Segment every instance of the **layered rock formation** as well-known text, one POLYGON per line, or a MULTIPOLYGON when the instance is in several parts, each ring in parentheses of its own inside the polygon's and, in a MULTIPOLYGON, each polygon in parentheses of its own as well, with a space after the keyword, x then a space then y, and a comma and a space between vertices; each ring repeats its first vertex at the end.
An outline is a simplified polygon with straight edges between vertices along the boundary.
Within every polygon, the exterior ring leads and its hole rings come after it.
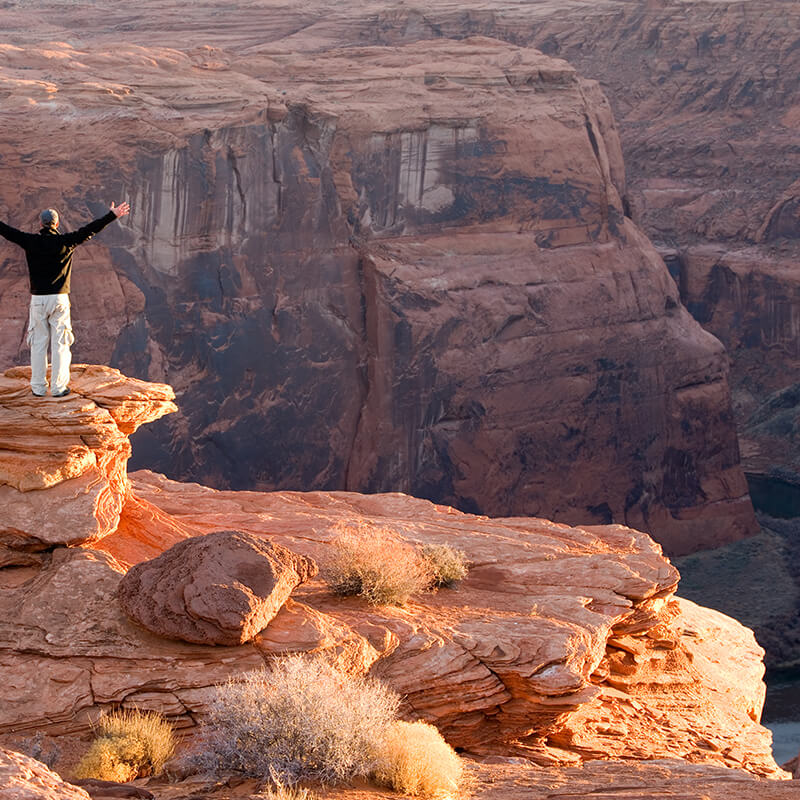
MULTIPOLYGON (((38 564, 0 569, 0 733, 22 735, 40 731, 57 736, 84 731, 102 709, 120 705, 164 712, 180 726, 192 726, 203 715, 216 684, 288 652, 327 654, 347 670, 378 675, 402 693, 405 714, 434 721, 451 743, 475 753, 517 753, 542 764, 574 763, 599 757, 652 758, 671 756, 743 768, 760 775, 781 776, 769 754, 769 733, 757 723, 763 698, 761 653, 750 632, 722 615, 673 599, 678 575, 649 536, 619 525, 578 528, 530 518, 488 519, 398 494, 218 492, 195 484, 181 484, 148 472, 135 474, 118 529, 99 540, 68 548, 60 545, 41 554, 38 564), (452 543, 466 552, 472 568, 459 589, 418 596, 405 608, 373 608, 359 598, 339 599, 309 569, 310 559, 324 564, 332 542, 343 529, 368 538, 377 529, 389 530, 415 543, 452 543), (302 557, 291 557, 294 576, 308 578, 248 645, 191 644, 151 633, 130 621, 122 608, 131 605, 131 588, 165 584, 141 579, 165 562, 189 614, 231 630, 230 619, 245 620, 239 600, 260 590, 252 553, 280 553, 283 546, 302 557), (167 554, 124 573, 133 565, 171 547, 167 554), (199 548, 203 559, 180 556, 199 548), (241 534, 214 533, 234 528, 241 534)), ((172 619, 175 611, 172 593, 160 605, 158 592, 138 591, 137 617, 172 619)), ((164 402, 165 387, 133 383, 126 398, 119 375, 118 404, 164 402)), ((44 422, 64 415, 63 403, 40 400, 44 422)), ((82 405, 71 412, 83 420, 82 405)), ((98 404, 90 393, 82 402, 98 404)))
POLYGON ((602 82, 619 122, 629 179, 628 192, 633 215, 667 259, 681 290, 681 299, 698 321, 722 341, 731 356, 734 405, 745 471, 755 476, 800 486, 800 438, 774 408, 777 393, 780 407, 797 415, 796 385, 800 367, 799 333, 800 303, 796 266, 800 257, 800 154, 795 143, 800 114, 800 52, 796 44, 800 12, 795 4, 771 0, 753 0, 741 3, 708 5, 699 3, 619 4, 614 12, 600 6, 593 13, 565 11, 532 28, 526 40, 566 59, 602 82))
MULTIPOLYGON (((490 514, 539 514, 567 522, 619 522, 650 530, 674 553, 738 538, 755 530, 732 425, 724 351, 688 317, 662 261, 629 219, 622 158, 610 108, 595 84, 582 80, 567 63, 528 49, 481 39, 334 51, 332 44, 415 38, 409 17, 313 5, 291 12, 264 4, 226 12, 220 29, 215 3, 193 7, 193 27, 208 22, 202 48, 161 2, 142 4, 143 18, 119 20, 112 9, 96 21, 74 10, 31 26, 46 4, 30 3, 9 15, 7 45, 1 75, 10 134, 4 164, 18 178, 0 190, 0 211, 20 226, 42 205, 61 205, 67 226, 104 209, 85 195, 128 197, 134 205, 129 227, 119 226, 79 255, 75 310, 78 353, 175 386, 185 415, 139 437, 140 461, 185 478, 238 487, 401 490, 490 514), (87 119, 93 119, 93 166, 79 176, 59 160, 87 119), (92 31, 91 44, 72 38, 73 25, 92 31), (307 13, 319 23, 299 33, 296 21, 307 13), (185 50, 169 49, 180 31, 185 50), (58 25, 67 41, 51 43, 58 25), (48 139, 36 138, 47 120, 48 139)), ((24 272, 17 266, 0 279, 3 296, 19 299, 6 313, 5 357, 22 359, 24 272)), ((466 15, 468 33, 485 17, 466 15)))
POLYGON ((445 36, 460 37, 478 33, 533 46, 569 61, 585 75, 601 81, 618 122, 627 170, 627 200, 631 215, 658 247, 679 286, 682 301, 698 321, 722 341, 731 357, 734 406, 745 470, 778 493, 784 483, 794 487, 793 504, 800 498, 800 437, 781 417, 781 411, 797 416, 796 386, 800 363, 798 324, 800 312, 796 267, 800 254, 800 162, 795 133, 800 119, 800 52, 796 44, 800 12, 795 4, 774 0, 710 4, 680 0, 643 4, 610 0, 587 5, 579 2, 539 3, 527 7, 498 2, 489 10, 479 5, 441 3, 378 15, 359 30, 359 39, 392 43, 445 36))
POLYGON ((71 374, 72 394, 63 399, 39 398, 30 394, 30 368, 9 369, 0 380, 0 502, 4 508, 0 525, 0 565, 37 562, 38 553, 59 544, 72 545, 94 541, 116 529, 129 492, 127 464, 131 449, 128 436, 140 425, 176 410, 172 388, 127 378, 115 369, 75 364, 71 374))

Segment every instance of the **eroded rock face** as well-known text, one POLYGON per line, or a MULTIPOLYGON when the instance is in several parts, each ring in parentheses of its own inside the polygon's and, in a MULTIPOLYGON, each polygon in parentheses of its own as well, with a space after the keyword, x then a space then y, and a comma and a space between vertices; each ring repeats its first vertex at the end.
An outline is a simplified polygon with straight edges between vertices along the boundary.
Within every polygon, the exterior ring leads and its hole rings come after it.
POLYGON ((158 635, 200 644, 239 645, 252 639, 269 624, 298 585, 317 574, 317 566, 311 559, 296 555, 283 547, 237 531, 224 531, 179 542, 156 559, 137 564, 128 571, 120 584, 118 596, 123 609, 134 621, 158 635))
MULTIPOLYGON (((201 486, 175 483, 148 472, 131 476, 137 498, 161 509, 162 518, 147 530, 127 526, 97 545, 132 560, 150 556, 164 516, 174 521, 165 531, 168 542, 178 527, 197 534, 231 526, 280 544, 322 563, 332 540, 345 527, 368 537, 375 528, 386 528, 415 542, 448 543, 465 550, 472 564, 468 578, 457 589, 416 596, 405 609, 373 608, 358 599, 335 598, 318 578, 299 586, 271 623, 254 640, 252 650, 268 658, 291 652, 324 653, 348 670, 373 673, 393 685, 406 700, 405 714, 434 721, 451 743, 472 752, 516 754, 543 764, 572 763, 613 754, 623 758, 659 758, 674 755, 727 766, 741 766, 757 774, 779 776, 770 757, 770 734, 757 723, 764 696, 762 654, 750 631, 724 616, 673 598, 678 576, 649 537, 618 525, 581 529, 533 519, 486 519, 398 494, 368 496, 349 493, 277 493, 219 492, 201 486)), ((110 670, 108 681, 130 686, 129 679, 110 670)), ((149 680, 150 697, 159 697, 159 682, 149 680)), ((184 696, 173 679, 170 695, 184 696)), ((202 648, 219 658, 220 648, 202 648)), ((143 658, 151 645, 140 644, 143 658)))
POLYGON ((0 675, 3 687, 1 732, 22 732, 44 729, 55 734, 88 730, 101 710, 121 706, 162 712, 185 723, 207 706, 215 685, 236 674, 263 666, 263 658, 251 647, 214 648, 167 640, 152 634, 129 621, 115 596, 125 570, 105 552, 79 548, 56 548, 41 567, 0 570, 0 615, 4 621, 0 635, 0 675))
POLYGON ((787 800, 796 796, 797 786, 790 782, 762 781, 740 771, 670 759, 639 763, 600 760, 589 762, 579 767, 547 769, 524 765, 519 759, 490 759, 475 770, 478 781, 475 796, 484 800, 529 800, 543 798, 550 800, 625 798, 629 800, 651 800, 672 798, 686 800, 787 800))
MULTIPOLYGON (((8 128, 42 168, 71 145, 80 120, 97 113, 96 173, 79 178, 132 199, 132 217, 83 251, 85 283, 75 310, 79 353, 176 386, 184 416, 141 433, 137 461, 187 479, 240 488, 398 490, 494 515, 538 515, 571 523, 616 522, 651 531, 675 553, 745 536, 755 529, 733 432, 723 348, 691 321, 658 254, 627 217, 624 167, 613 117, 602 93, 561 59, 484 38, 333 50, 338 41, 369 43, 385 21, 384 41, 391 39, 392 18, 351 8, 324 11, 323 22, 284 41, 286 18, 263 9, 226 10, 226 35, 218 33, 213 4, 196 8, 215 45, 183 51, 173 49, 182 22, 169 14, 170 43, 125 17, 125 44, 115 39, 108 18, 84 48, 38 42, 18 8, 8 27, 25 47, 7 49, 2 75, 10 94, 8 128), (35 104, 55 53, 64 67, 54 107, 35 104), (240 58, 241 40, 257 28, 264 38, 240 58), (48 141, 38 143, 39 113, 47 114, 48 141), (120 112, 106 115, 110 95, 120 112), (64 125, 52 132, 53 113, 64 125)), ((8 311, 4 354, 18 360, 24 312, 8 311)), ((14 186, 7 207, 24 195, 37 208, 59 203, 38 186, 14 186)), ((11 141, 5 163, 24 182, 31 173, 11 141)), ((25 290, 22 268, 1 278, 9 297, 25 290)), ((66 203, 65 224, 74 226, 93 210, 66 203)), ((74 177, 63 174, 64 201, 77 191, 74 177)))
POLYGON ((126 469, 131 450, 128 435, 138 427, 176 409, 172 388, 128 378, 111 368, 73 364, 71 375, 72 394, 62 399, 33 397, 29 388, 30 368, 9 369, 0 380, 0 502, 4 511, 0 523, 0 564, 37 563, 37 553, 59 544, 75 544, 97 540, 117 527, 121 511, 130 493, 126 469))
POLYGON ((0 747, 0 794, 4 800, 91 800, 90 795, 83 789, 63 781, 56 773, 34 759, 17 752, 0 747))

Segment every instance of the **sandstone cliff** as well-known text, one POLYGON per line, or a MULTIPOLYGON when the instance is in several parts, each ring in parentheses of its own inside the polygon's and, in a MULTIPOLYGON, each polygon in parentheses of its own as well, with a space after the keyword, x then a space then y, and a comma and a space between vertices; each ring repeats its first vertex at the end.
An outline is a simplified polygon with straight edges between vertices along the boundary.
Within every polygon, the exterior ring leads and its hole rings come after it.
MULTIPOLYGON (((800 115, 800 49, 796 46, 800 15, 797 4, 780 0, 746 0, 734 3, 709 3, 675 0, 647 4, 606 0, 588 5, 580 2, 520 4, 497 2, 489 9, 478 3, 439 3, 380 14, 362 22, 359 39, 389 44, 443 36, 490 35, 510 42, 535 46, 576 66, 583 74, 599 81, 609 98, 619 129, 627 170, 627 204, 633 218, 657 246, 679 286, 682 301, 698 321, 722 341, 731 357, 734 410, 745 470, 756 478, 794 487, 795 515, 800 481, 800 438, 784 417, 797 414, 797 377, 800 372, 798 325, 800 306, 796 272, 800 249, 800 159, 795 141, 800 115)), ((326 28, 332 41, 345 35, 331 20, 326 28)))
MULTIPOLYGON (((327 653, 345 669, 381 676, 404 696, 404 714, 433 721, 453 745, 475 754, 519 755, 543 765, 574 764, 599 758, 648 759, 679 756, 686 761, 743 768, 759 776, 784 777, 770 756, 770 734, 758 724, 764 694, 762 652, 749 631, 727 617, 673 597, 679 576, 648 535, 617 525, 579 528, 531 518, 487 519, 400 494, 221 492, 142 471, 133 475, 116 530, 77 547, 47 546, 35 563, 0 569, 0 734, 20 737, 40 731, 59 736, 84 732, 102 709, 118 705, 157 710, 190 729, 204 713, 216 683, 262 665, 265 659, 289 652, 327 653), (266 540, 306 558, 295 558, 304 579, 269 624, 246 644, 227 646, 193 644, 148 632, 128 619, 120 602, 120 581, 130 565, 152 557, 190 536, 231 529, 266 540), (456 544, 471 560, 470 574, 458 589, 417 596, 408 606, 372 608, 358 598, 339 599, 315 576, 311 560, 322 564, 342 526, 368 537, 377 529, 388 529, 412 542, 456 544)), ((169 408, 167 387, 130 381, 107 368, 89 367, 74 376, 81 401, 35 400, 44 430, 57 442, 59 425, 93 425, 97 436, 83 435, 96 459, 103 452, 103 415, 90 422, 86 410, 108 402, 107 384, 114 383, 115 409, 136 408, 124 418, 141 420, 169 408)), ((209 561, 188 560, 181 569, 192 574, 192 596, 225 597, 209 561)), ((55 493, 69 478, 57 485, 28 492, 55 493)), ((34 439, 25 455, 32 458, 38 444, 34 439)), ((26 547, 10 540, 9 549, 26 547)))
MULTIPOLYGON (((226 11, 220 27, 215 3, 193 5, 192 31, 164 3, 148 0, 134 19, 106 9, 97 19, 71 7, 54 19, 35 1, 10 11, 2 65, 5 183, 0 186, 0 213, 24 227, 41 205, 61 206, 68 226, 103 210, 99 197, 129 197, 134 208, 128 225, 111 228, 81 253, 74 297, 78 355, 175 386, 184 414, 139 435, 139 461, 181 478, 240 488, 398 490, 490 514, 537 514, 569 523, 624 523, 652 532, 674 553, 740 538, 755 526, 738 457, 722 347, 691 320, 657 252, 629 219, 623 162, 612 115, 602 93, 565 62, 522 47, 481 39, 334 50, 333 46, 393 39, 393 25, 409 27, 415 17, 313 4, 291 12, 263 3, 226 11), (65 156, 89 128, 90 164, 77 164, 65 156)), ((13 252, 5 250, 1 356, 23 360, 25 276, 13 252)))

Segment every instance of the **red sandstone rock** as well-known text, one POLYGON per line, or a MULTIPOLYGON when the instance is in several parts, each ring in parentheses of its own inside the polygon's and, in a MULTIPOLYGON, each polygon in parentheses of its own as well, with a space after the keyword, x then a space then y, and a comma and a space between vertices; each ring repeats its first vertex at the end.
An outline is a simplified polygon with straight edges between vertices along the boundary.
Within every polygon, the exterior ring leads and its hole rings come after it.
MULTIPOLYGON (((347 669, 370 671, 394 685, 407 700, 406 712, 435 722, 452 743, 470 750, 520 754, 546 765, 616 755, 651 759, 675 754, 775 775, 769 756, 769 733, 756 724, 763 699, 761 652, 749 631, 720 614, 670 599, 677 576, 643 535, 614 525, 582 530, 537 520, 480 518, 399 495, 365 496, 345 493, 275 494, 219 492, 200 486, 174 483, 149 472, 133 475, 136 494, 190 531, 205 532, 232 525, 322 561, 329 542, 344 525, 368 533, 378 525, 415 541, 451 543, 466 551, 473 567, 459 590, 417 597, 407 609, 373 609, 357 599, 334 598, 317 580, 301 587, 254 643, 266 656, 289 652, 329 652, 347 669)), ((134 534, 119 532, 101 541, 100 546, 136 554, 134 534)), ((141 554, 149 554, 154 535, 152 530, 141 554)))
MULTIPOLYGON (((119 529, 95 544, 108 550, 60 547, 40 554, 37 564, 0 571, 0 734, 80 732, 104 709, 119 706, 161 711, 185 727, 203 715, 218 683, 288 652, 323 653, 351 672, 381 676, 405 697, 404 714, 434 721, 451 743, 474 753, 517 753, 542 764, 574 763, 611 754, 635 758, 680 756, 779 777, 769 751, 769 733, 757 723, 763 698, 761 653, 750 632, 723 616, 673 600, 678 574, 648 535, 617 525, 581 529, 536 519, 477 517, 400 494, 218 492, 195 484, 179 484, 152 473, 138 473, 119 529), (472 568, 458 589, 418 596, 405 608, 373 608, 358 598, 337 598, 317 577, 295 588, 296 598, 275 612, 299 577, 313 578, 310 559, 323 561, 343 527, 367 539, 380 527, 418 544, 449 543, 466 552, 472 568), (288 588, 279 577, 280 601, 262 615, 264 555, 280 546, 295 552, 288 588), (119 597, 139 618, 161 632, 218 641, 238 641, 259 632, 251 644, 221 648, 166 639, 129 622, 119 597), (133 568, 129 577, 110 553, 122 553, 126 563, 147 561, 159 548, 167 554, 133 568), (234 526, 241 534, 218 533, 234 526), (218 546, 235 539, 238 548, 218 546), (244 560, 237 544, 247 545, 244 560)), ((128 406, 122 392, 118 409, 128 406)))
POLYGON ((118 527, 120 512, 130 493, 126 469, 131 450, 128 437, 138 426, 175 410, 171 387, 130 379, 111 368, 73 364, 71 375, 72 395, 59 400, 33 397, 29 385, 30 368, 9 369, 0 380, 0 502, 4 510, 0 527, 0 563, 38 563, 36 553, 58 544, 74 544, 96 540, 118 527))
MULTIPOLYGON (((145 0, 140 18, 52 16, 44 27, 25 23, 26 9, 15 9, 5 30, 20 45, 4 49, 4 166, 16 179, 0 198, 17 224, 53 202, 53 185, 68 199, 89 185, 115 185, 133 202, 132 216, 83 252, 83 287, 75 276, 77 351, 176 386, 184 415, 139 436, 136 462, 219 486, 404 491, 494 515, 540 515, 571 523, 618 521, 651 531, 675 553, 738 538, 755 530, 731 421, 725 357, 719 344, 690 320, 656 251, 626 217, 624 166, 611 110, 601 92, 561 59, 483 38, 367 48, 348 45, 411 39, 433 29, 414 12, 371 6, 224 9, 226 25, 219 29, 216 4, 197 6, 190 25, 155 0, 145 0), (97 166, 77 177, 52 161, 85 132, 85 118, 94 118, 92 150, 97 166), (67 45, 57 30, 80 24, 86 45, 67 45), (52 59, 60 64, 56 94, 49 90, 52 59), (43 185, 28 160, 49 175, 43 185)), ((21 302, 5 311, 4 357, 22 359, 24 273, 20 266, 0 279, 3 295, 21 302)), ((444 2, 436 12, 459 39, 499 17, 444 2)), ((513 5, 492 32, 522 32, 521 15, 556 13, 555 4, 513 5)), ((74 227, 93 211, 66 202, 65 224, 74 227)))
POLYGON ((4 800, 90 800, 90 795, 83 789, 63 781, 58 775, 36 760, 17 752, 0 747, 0 796, 4 800))
POLYGON ((124 571, 107 553, 81 548, 57 548, 41 569, 0 570, 0 719, 0 732, 26 733, 45 728, 54 735, 87 730, 102 710, 120 706, 159 711, 185 724, 206 707, 216 683, 263 665, 263 658, 251 647, 218 648, 162 639, 129 622, 115 597, 124 571))
POLYGON ((118 596, 123 609, 131 619, 158 635, 200 644, 239 645, 251 640, 270 623, 296 587, 317 574, 317 566, 312 560, 292 553, 284 547, 239 532, 224 531, 205 536, 181 541, 153 560, 138 563, 127 572, 119 587, 118 596))

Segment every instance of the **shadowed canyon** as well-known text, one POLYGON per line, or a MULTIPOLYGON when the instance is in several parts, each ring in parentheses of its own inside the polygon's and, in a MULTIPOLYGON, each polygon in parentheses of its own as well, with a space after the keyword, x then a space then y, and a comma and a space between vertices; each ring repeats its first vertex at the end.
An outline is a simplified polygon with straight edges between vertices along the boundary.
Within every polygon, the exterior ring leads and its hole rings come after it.
MULTIPOLYGON (((706 141, 722 130, 732 140, 742 104, 759 102, 767 88, 717 97, 704 80, 743 12, 723 5, 710 16, 687 14, 685 4, 600 3, 580 25, 585 6, 539 4, 387 9, 379 4, 350 10, 313 3, 291 10, 251 3, 231 9, 200 3, 187 20, 156 2, 127 17, 108 12, 81 38, 86 12, 68 7, 54 23, 45 5, 19 4, 6 10, 9 38, 25 47, 5 47, 3 74, 11 136, 3 164, 21 180, 0 209, 21 225, 54 196, 80 223, 104 194, 129 196, 134 209, 128 227, 111 232, 83 270, 86 283, 74 296, 78 357, 175 386, 183 414, 139 438, 135 463, 223 488, 401 490, 483 514, 538 514, 567 522, 619 522, 650 530, 675 554, 734 540, 756 531, 738 458, 726 360, 720 345, 690 320, 678 298, 696 310, 687 266, 676 284, 629 218, 633 213, 675 264, 694 263, 686 247, 753 237, 787 187, 773 174, 764 212, 740 186, 756 172, 725 146, 717 171, 733 188, 720 188, 701 147, 694 173, 670 137, 692 117, 706 141), (654 85, 683 98, 693 75, 702 89, 667 133, 661 121, 674 111, 652 95, 660 115, 633 101, 654 85), (694 179, 710 220, 751 215, 748 224, 685 229, 679 222, 694 179), (604 79, 629 152, 630 188, 611 111, 604 96, 565 63, 521 46, 566 56, 592 77, 604 79), (720 27, 707 46, 665 54, 661 42, 694 41, 701 24, 720 27), (614 29, 630 53, 614 48, 630 67, 598 66, 614 29), (91 161, 80 167, 64 158, 89 125, 91 161), (34 133, 56 117, 44 140, 34 133), (479 34, 516 43, 466 39, 479 34)), ((3 321, 5 357, 22 362, 23 310, 3 321)), ((24 294, 24 273, 4 270, 4 297, 24 294)), ((766 13, 764 36, 788 36, 789 29, 766 13)))

